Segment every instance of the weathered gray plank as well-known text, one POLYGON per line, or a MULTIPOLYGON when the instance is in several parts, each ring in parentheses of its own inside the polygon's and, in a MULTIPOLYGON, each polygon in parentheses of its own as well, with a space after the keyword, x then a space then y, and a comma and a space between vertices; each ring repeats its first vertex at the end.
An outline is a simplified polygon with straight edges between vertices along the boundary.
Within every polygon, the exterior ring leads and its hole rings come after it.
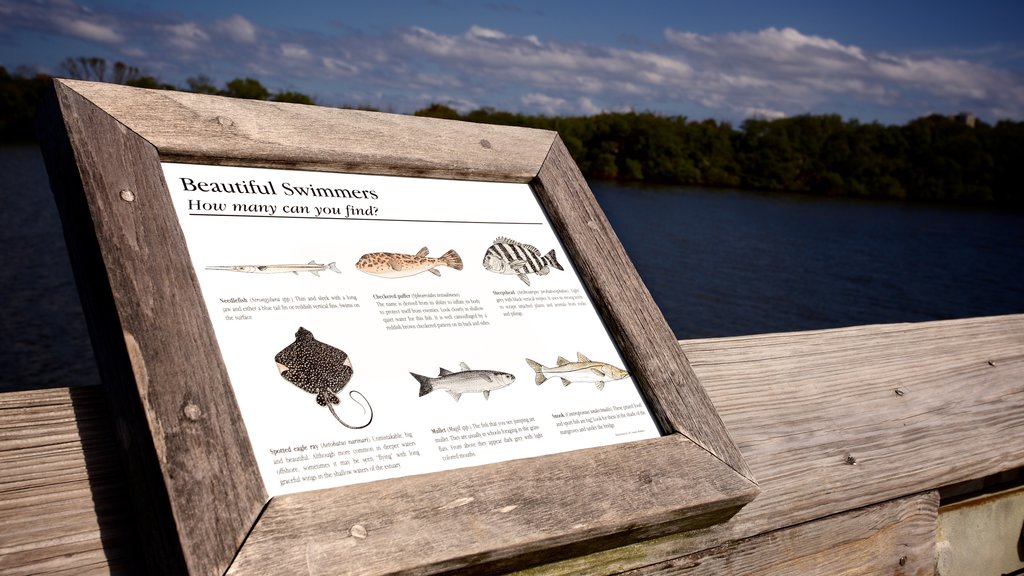
POLYGON ((553 560, 627 542, 724 520, 756 494, 756 488, 747 480, 679 434, 666 437, 563 454, 560 466, 552 467, 548 458, 542 457, 274 498, 228 574, 273 573, 306 574, 378 574, 491 573, 553 560))
MULTIPOLYGON (((717 528, 664 537, 535 569, 539 573, 581 574, 614 573, 656 564, 747 538, 925 490, 1020 467, 1024 462, 1024 315, 915 324, 862 327, 813 332, 692 341, 682 343, 760 481, 761 495, 729 522, 717 528), (859 459, 856 467, 845 463, 845 450, 859 459)), ((76 437, 69 392, 59 389, 0 395, 0 486, 10 477, 22 478, 36 456, 24 450, 34 426, 51 418, 67 431, 53 431, 56 439, 76 437), (9 414, 26 413, 28 431, 9 414), (17 436, 13 449, 8 442, 10 430, 17 436)), ((46 528, 59 520, 49 515, 39 518, 36 548, 45 548, 57 558, 70 553, 70 543, 41 544, 53 534, 46 528)), ((67 512, 96 525, 92 499, 76 498, 67 502, 67 512)), ((38 476, 43 494, 63 492, 61 474, 80 479, 84 471, 38 476)), ((126 504, 115 490, 99 490, 96 504, 110 514, 126 504)), ((0 509, 0 525, 11 515, 32 514, 33 500, 19 510, 0 509)), ((71 554, 60 567, 86 566, 86 556, 71 554)), ((68 447, 68 460, 84 464, 83 447, 68 447)), ((52 573, 47 563, 26 567, 26 573, 52 573)), ((94 481, 92 491, 119 478, 114 473, 94 481)), ((111 544, 105 552, 126 552, 135 546, 111 544)), ((99 399, 98 389, 81 389, 73 392, 99 399)), ((16 557, 0 553, 0 572, 16 557)), ((12 495, 0 488, 0 503, 11 504, 12 495)), ((0 548, 9 532, 0 528, 0 548)), ((334 557, 335 563, 344 567, 344 557, 334 557)), ((96 538, 92 549, 102 550, 96 538)), ((54 451, 44 443, 45 454, 54 451)), ((84 449, 97 450, 94 442, 84 449)))
POLYGON ((60 81, 55 81, 41 140, 100 371, 117 422, 116 428, 132 480, 130 484, 152 571, 204 573, 224 572, 267 499, 218 349, 177 222, 154 147, 60 81))
POLYGON ((534 185, 544 192, 538 196, 567 251, 575 263, 600 312, 637 380, 663 429, 684 434, 748 478, 752 478, 748 467, 674 338, 671 330, 636 271, 580 172, 560 139, 556 139, 534 185))
POLYGON ((528 182, 535 176, 556 133, 548 131, 439 120, 429 118, 227 98, 179 92, 133 89, 109 84, 64 80, 60 81, 124 122, 127 127, 155 146, 165 161, 269 167, 488 181, 528 182))
POLYGON ((708 529, 675 535, 546 567, 548 574, 611 573, 656 563, 752 536, 904 496, 1024 466, 1024 315, 909 324, 899 324, 680 342, 693 367, 759 481, 763 493, 728 522, 708 529))
POLYGON ((80 574, 131 574, 139 571, 134 523, 123 495, 127 488, 116 454, 113 430, 104 399, 98 389, 53 389, 0 394, 0 573, 12 575, 75 573, 80 574))
POLYGON ((790 575, 813 576, 842 576, 893 574, 904 576, 924 576, 933 574, 935 568, 938 495, 935 491, 851 511, 765 534, 626 572, 628 576, 662 575, 667 576, 709 576, 732 575, 783 576, 790 575))

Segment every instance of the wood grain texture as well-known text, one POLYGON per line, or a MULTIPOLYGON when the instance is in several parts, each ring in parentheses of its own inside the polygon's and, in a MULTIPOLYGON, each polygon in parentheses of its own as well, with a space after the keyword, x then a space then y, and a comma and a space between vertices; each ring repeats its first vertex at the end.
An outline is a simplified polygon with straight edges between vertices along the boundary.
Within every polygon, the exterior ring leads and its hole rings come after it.
POLYGON ((760 534, 931 489, 992 475, 1024 466, 1024 315, 909 324, 880 325, 807 332, 686 341, 680 343, 759 481, 763 493, 729 521, 715 527, 662 538, 546 567, 545 574, 614 573, 660 562, 760 534))
MULTIPOLYGON (((60 112, 50 123, 48 159, 80 282, 101 370, 114 402, 130 462, 146 464, 132 469, 139 504, 150 504, 147 526, 157 529, 146 541, 166 543, 166 550, 155 556, 150 568, 195 573, 222 571, 255 520, 265 496, 183 240, 158 163, 163 160, 285 166, 334 171, 525 181, 544 171, 554 133, 219 98, 59 80, 54 84, 60 112)), ((724 519, 756 494, 756 486, 689 440, 675 437, 654 444, 659 461, 671 459, 661 453, 674 447, 687 455, 687 480, 706 489, 662 500, 624 499, 614 509, 623 520, 618 530, 591 536, 551 522, 534 541, 552 546, 551 559, 561 550, 592 549, 664 532, 666 526, 693 527, 724 519)), ((562 493, 560 483, 543 488, 536 484, 506 487, 498 475, 449 473, 474 492, 486 493, 501 484, 505 498, 545 500, 554 516, 569 515, 608 493, 588 484, 588 490, 562 493)), ((525 553, 521 533, 512 533, 507 540, 479 540, 472 552, 445 551, 439 565, 462 566, 475 555, 495 558, 494 562, 520 562, 525 553)), ((319 497, 343 509, 322 511, 322 506, 300 498, 287 498, 282 502, 302 502, 325 515, 341 514, 350 495, 376 489, 362 488, 319 497)), ((544 456, 531 470, 570 471, 580 463, 578 454, 544 456)), ((573 177, 582 179, 562 146, 559 167, 540 180, 552 188, 571 166, 573 177)), ((592 452, 610 466, 624 461, 627 447, 592 452)), ((666 327, 657 336, 676 362, 685 363, 666 327)), ((435 497, 433 486, 423 483, 408 505, 419 506, 435 497)), ((645 470, 663 472, 657 465, 642 462, 636 467, 622 467, 627 479, 645 470)), ((439 517, 429 524, 435 532, 451 531, 452 518, 439 517)), ((453 514, 457 522, 480 523, 470 507, 453 514)), ((602 236, 599 243, 625 257, 614 236, 602 236)), ((294 534, 315 534, 316 522, 290 529, 294 534)), ((588 189, 562 199, 586 198, 596 208, 588 189)), ((681 410, 714 409, 708 403, 676 407, 681 410)), ((645 311, 661 319, 648 295, 645 311)), ((385 498, 390 483, 378 499, 397 504, 408 499, 385 498)), ((650 338, 639 343, 620 338, 620 346, 646 345, 650 338)), ((418 559, 418 551, 405 551, 404 559, 418 559)), ((584 259, 609 252, 579 253, 584 259)), ((402 549, 401 541, 381 546, 402 549)))
POLYGON ((179 92, 137 89, 102 83, 65 80, 60 82, 122 121, 130 129, 155 146, 165 161, 281 168, 487 181, 528 182, 535 176, 556 133, 548 131, 293 104, 247 100, 179 92))
POLYGON ((679 434, 659 438, 562 454, 556 467, 546 456, 346 487, 274 497, 228 574, 378 574, 495 573, 579 554, 608 546, 720 522, 756 495, 757 489, 747 480, 679 434))
POLYGON ((929 492, 851 511, 765 534, 623 573, 627 576, 711 576, 730 575, 785 576, 790 575, 813 576, 872 576, 883 574, 902 576, 925 576, 933 574, 935 569, 938 496, 937 492, 929 492))
POLYGON ((0 394, 0 573, 7 575, 52 574, 133 574, 139 572, 138 547, 130 508, 122 497, 127 490, 117 454, 113 430, 104 399, 97 389, 53 389, 38 391, 0 394))
POLYGON ((750 470, 678 345, 671 330, 629 259, 583 177, 560 139, 556 139, 535 183, 539 198, 616 342, 663 429, 684 434, 752 481, 750 470))
POLYGON ((177 222, 154 147, 58 80, 51 95, 50 117, 43 122, 45 156, 99 367, 132 480, 130 484, 149 555, 149 572, 208 574, 224 572, 267 499, 218 349, 177 222), (122 190, 132 191, 133 201, 124 200, 122 190))
MULTIPOLYGON (((760 480, 761 494, 730 521, 715 528, 658 538, 536 568, 530 574, 599 574, 638 569, 750 538, 783 530, 918 492, 1020 468, 1024 454, 1024 315, 903 325, 892 325, 682 342, 714 400, 760 480), (856 466, 844 463, 847 450, 859 460, 856 466)), ((39 525, 13 550, 7 547, 9 530, 0 530, 0 562, 30 561, 21 551, 40 550, 39 564, 28 563, 21 573, 79 573, 75 568, 103 570, 105 560, 132 550, 126 543, 105 549, 96 530, 68 528, 78 541, 53 537, 64 532, 64 516, 96 526, 98 510, 127 516, 124 499, 112 484, 117 474, 100 475, 79 496, 71 482, 83 479, 82 462, 102 446, 108 462, 99 467, 108 470, 118 467, 105 443, 76 444, 73 418, 84 419, 84 413, 72 411, 68 390, 0 394, 0 485, 0 523, 32 516, 34 503, 59 502, 61 513, 39 512, 39 525), (43 451, 20 451, 45 437, 43 451), (25 420, 13 425, 12 414, 24 414, 25 420), (48 442, 67 448, 50 451, 48 442)), ((72 392, 99 400, 101 390, 90 388, 72 392)), ((327 559, 338 571, 348 567, 343 556, 327 559)), ((418 534, 422 538, 443 542, 450 534, 418 534)), ((352 524, 323 527, 344 534, 352 524)), ((453 491, 448 503, 467 497, 453 491)), ((488 526, 471 524, 472 530, 487 530, 488 526)))

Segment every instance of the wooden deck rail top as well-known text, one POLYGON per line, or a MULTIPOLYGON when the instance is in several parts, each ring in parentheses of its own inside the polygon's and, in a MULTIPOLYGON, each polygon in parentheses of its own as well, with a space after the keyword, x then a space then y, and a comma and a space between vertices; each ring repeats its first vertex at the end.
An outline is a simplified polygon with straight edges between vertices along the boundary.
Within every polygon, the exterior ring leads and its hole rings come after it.
MULTIPOLYGON (((935 522, 938 499, 935 489, 1024 467, 1024 314, 915 324, 897 324, 680 342, 686 354, 762 488, 762 494, 727 523, 703 530, 678 534, 532 569, 537 573, 717 574, 722 573, 866 573, 931 574, 935 564, 935 522)), ((136 573, 135 540, 109 418, 99 389, 63 388, 0 394, 0 574, 85 574, 136 573)), ((366 573, 339 561, 339 573, 366 573)))

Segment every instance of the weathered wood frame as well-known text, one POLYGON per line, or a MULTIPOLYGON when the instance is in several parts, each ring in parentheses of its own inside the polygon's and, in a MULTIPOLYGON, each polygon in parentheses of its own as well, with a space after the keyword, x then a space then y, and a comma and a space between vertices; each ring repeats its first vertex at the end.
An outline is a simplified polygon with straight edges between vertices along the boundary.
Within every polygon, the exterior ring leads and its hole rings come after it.
POLYGON ((200 574, 303 571, 339 573, 430 573, 519 568, 724 521, 755 497, 759 490, 738 450, 563 144, 555 132, 141 89, 56 79, 40 120, 41 141, 102 376, 131 478, 132 493, 151 571, 200 574), (267 499, 160 168, 161 161, 525 183, 533 187, 666 436, 651 440, 267 499))

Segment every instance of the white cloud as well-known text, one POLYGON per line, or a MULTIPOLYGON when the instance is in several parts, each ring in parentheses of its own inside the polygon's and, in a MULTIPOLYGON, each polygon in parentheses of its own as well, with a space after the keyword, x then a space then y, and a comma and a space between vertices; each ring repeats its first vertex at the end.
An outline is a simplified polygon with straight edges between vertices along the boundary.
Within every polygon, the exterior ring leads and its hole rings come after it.
POLYGON ((591 99, 586 97, 581 97, 578 101, 579 107, 583 115, 595 115, 601 113, 602 109, 595 105, 591 99))
POLYGON ((525 95, 520 98, 522 105, 529 109, 534 109, 539 110, 542 114, 555 115, 562 112, 567 102, 562 98, 554 97, 539 93, 531 93, 525 95))
POLYGON ((993 69, 978 63, 944 58, 874 53, 833 39, 804 34, 792 28, 770 28, 755 32, 743 32, 709 36, 667 29, 664 36, 697 71, 688 93, 698 101, 728 108, 749 115, 751 110, 767 118, 780 113, 826 112, 847 103, 855 102, 872 107, 910 106, 919 101, 931 101, 934 108, 977 109, 996 104, 1018 109, 1017 117, 1024 113, 1024 101, 1011 102, 1009 95, 1024 90, 1024 79, 1020 75, 993 69))
POLYGON ((778 110, 752 107, 750 108, 746 108, 743 112, 746 117, 772 120, 787 117, 786 113, 778 110))
POLYGON ((236 14, 228 18, 217 22, 216 26, 219 31, 223 33, 236 42, 244 44, 252 44, 256 42, 258 37, 258 31, 256 26, 243 16, 236 14))
POLYGON ((463 110, 482 106, 563 114, 591 114, 609 110, 644 109, 670 114, 707 115, 730 119, 811 113, 880 111, 890 119, 916 116, 931 110, 946 112, 969 110, 988 120, 1024 117, 1024 74, 989 64, 985 60, 1019 58, 1017 47, 962 49, 941 54, 883 53, 842 40, 786 27, 708 35, 666 28, 662 39, 636 40, 631 46, 562 41, 473 24, 461 33, 442 34, 421 26, 371 34, 347 27, 316 31, 275 29, 272 23, 257 24, 239 13, 215 22, 185 21, 152 11, 142 14, 99 7, 89 10, 75 0, 0 1, 0 29, 34 31, 93 43, 98 53, 133 59, 130 63, 151 74, 154 70, 181 76, 161 79, 181 83, 186 75, 205 73, 220 81, 239 73, 256 74, 266 85, 296 86, 327 104, 381 96, 379 104, 405 112, 432 101, 455 102, 463 110))
POLYGON ((474 39, 493 40, 502 40, 508 38, 505 34, 499 31, 485 28, 474 25, 465 34, 466 38, 474 39))
POLYGON ((199 25, 193 22, 187 22, 183 23, 165 26, 164 29, 168 34, 167 42, 177 48, 189 52, 198 50, 208 42, 209 36, 199 25))
POLYGON ((52 20, 57 28, 61 31, 67 34, 79 38, 104 43, 118 43, 123 41, 124 37, 113 26, 77 19, 61 17, 57 17, 52 20))
POLYGON ((687 63, 671 56, 651 52, 577 45, 543 44, 536 36, 512 37, 501 32, 473 26, 462 36, 441 35, 423 28, 412 28, 402 32, 401 39, 421 57, 427 56, 437 65, 460 70, 463 75, 488 79, 492 82, 513 82, 534 89, 569 91, 596 94, 609 90, 629 94, 650 94, 655 88, 683 86, 693 72, 687 63))
POLYGON ((311 55, 308 49, 301 45, 289 43, 280 44, 280 53, 286 58, 294 60, 311 60, 311 55))
POLYGON ((321 59, 321 63, 326 70, 344 76, 350 76, 355 74, 359 71, 357 67, 343 60, 335 58, 323 57, 321 59))

